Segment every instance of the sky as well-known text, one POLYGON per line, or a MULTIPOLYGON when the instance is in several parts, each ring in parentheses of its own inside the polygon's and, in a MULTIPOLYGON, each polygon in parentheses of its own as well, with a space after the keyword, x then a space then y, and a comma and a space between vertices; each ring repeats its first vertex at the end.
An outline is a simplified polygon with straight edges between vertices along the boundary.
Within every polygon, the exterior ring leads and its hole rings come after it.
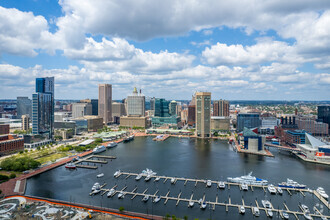
POLYGON ((121 99, 132 93, 134 86, 141 90, 146 96, 170 99, 190 99, 194 91, 208 91, 212 93, 212 99, 247 100, 330 100, 330 0, 267 0, 263 1, 249 0, 119 0, 14 0, 1 0, 0 5, 0 99, 15 99, 18 95, 31 97, 35 90, 35 77, 55 76, 55 99, 73 99, 98 98, 98 84, 105 83, 112 84, 113 99, 121 99))

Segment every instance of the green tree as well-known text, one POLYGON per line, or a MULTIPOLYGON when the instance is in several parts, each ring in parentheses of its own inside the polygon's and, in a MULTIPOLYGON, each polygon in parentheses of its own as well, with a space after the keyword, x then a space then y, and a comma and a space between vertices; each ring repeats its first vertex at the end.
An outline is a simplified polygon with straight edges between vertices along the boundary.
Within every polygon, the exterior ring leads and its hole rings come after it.
POLYGON ((120 208, 119 206, 119 211, 122 212, 125 210, 123 206, 121 206, 120 208))
POLYGON ((10 179, 15 178, 16 178, 16 174, 15 173, 11 173, 9 177, 10 179))

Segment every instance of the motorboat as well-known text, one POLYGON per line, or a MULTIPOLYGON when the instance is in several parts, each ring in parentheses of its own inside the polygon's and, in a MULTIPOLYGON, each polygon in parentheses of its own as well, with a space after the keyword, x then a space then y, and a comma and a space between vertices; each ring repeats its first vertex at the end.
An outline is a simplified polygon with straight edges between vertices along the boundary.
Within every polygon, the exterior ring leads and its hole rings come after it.
POLYGON ((104 173, 100 173, 102 174, 98 174, 97 177, 98 178, 100 178, 104 176, 104 173))
POLYGON ((239 213, 244 215, 245 213, 245 207, 244 206, 240 206, 239 212, 241 212, 239 213))
POLYGON ((283 182, 278 184, 279 187, 293 188, 298 189, 305 189, 306 187, 306 185, 300 184, 295 181, 294 181, 291 179, 287 179, 287 182, 283 182))
POLYGON ((171 184, 174 184, 176 182, 176 178, 172 177, 170 181, 171 181, 171 184))
POLYGON ((70 169, 76 169, 76 165, 73 163, 67 163, 65 166, 65 168, 70 169))
POLYGON ((273 217, 273 213, 271 209, 267 209, 268 216, 271 218, 273 217))
POLYGON ((275 189, 274 185, 270 184, 268 187, 268 191, 272 194, 276 194, 276 187, 275 189))
POLYGON ((106 147, 102 145, 98 146, 93 149, 93 152, 94 154, 99 153, 106 151, 106 147))
POLYGON ((138 181, 139 180, 142 178, 142 174, 141 173, 137 175, 135 179, 136 180, 138 181))
POLYGON ((281 195, 283 194, 283 190, 279 187, 276 188, 278 193, 281 195))
POLYGON ((205 209, 207 205, 205 201, 203 201, 201 205, 201 209, 205 209))
POLYGON ((124 194, 121 190, 118 195, 118 199, 124 198, 124 194))
POLYGON ((309 220, 313 220, 313 219, 310 214, 309 212, 306 212, 302 215, 304 215, 305 219, 309 220))
POLYGON ((283 218, 287 220, 288 218, 289 220, 289 214, 287 212, 283 211, 282 210, 282 214, 283 218))
POLYGON ((190 200, 188 204, 188 207, 193 207, 194 205, 194 201, 190 200))
POLYGON ((150 180, 151 179, 151 175, 147 175, 145 179, 146 182, 150 180))
POLYGON ((115 189, 110 189, 110 190, 107 194, 108 197, 112 197, 116 192, 115 189))
POLYGON ((121 173, 121 171, 119 170, 114 173, 114 177, 116 177, 120 175, 121 173))
POLYGON ((268 209, 272 208, 272 207, 271 203, 267 200, 261 200, 262 204, 264 208, 268 209))
POLYGON ((156 177, 154 181, 157 182, 160 180, 160 177, 156 177))
POLYGON ((155 203, 159 202, 161 199, 161 197, 160 196, 156 196, 153 201, 155 203))
POLYGON ((129 136, 129 140, 133 140, 134 139, 134 135, 130 135, 132 136, 129 136))
POLYGON ((258 217, 260 216, 260 212, 258 208, 257 207, 253 207, 253 210, 252 211, 255 216, 258 217))
POLYGON ((149 199, 149 195, 145 195, 142 200, 143 202, 147 202, 149 199))
POLYGON ((248 185, 246 183, 242 183, 241 186, 242 190, 247 191, 248 191, 248 185))
POLYGON ((329 197, 325 192, 323 188, 322 187, 318 187, 316 191, 324 198, 327 200, 329 197))
POLYGON ((327 217, 323 216, 321 216, 321 219, 324 220, 328 220, 327 217))
POLYGON ((268 181, 264 179, 257 178, 253 176, 252 177, 252 172, 248 173, 250 174, 244 176, 232 178, 233 177, 229 177, 226 179, 230 182, 237 183, 246 183, 252 185, 268 185, 268 181))
POLYGON ((118 144, 115 142, 109 142, 111 143, 107 144, 107 148, 112 148, 117 146, 118 144))
POLYGON ((129 137, 125 137, 123 140, 124 143, 126 143, 130 141, 131 139, 129 137))
POLYGON ((218 187, 221 189, 225 189, 225 182, 221 181, 218 183, 218 187))
POLYGON ((100 185, 97 181, 96 184, 95 182, 91 190, 93 191, 97 189, 100 189, 100 185))
POLYGON ((309 213, 310 211, 308 207, 309 206, 307 206, 303 204, 301 204, 301 207, 304 213, 307 213, 305 212, 309 213))
POLYGON ((211 180, 207 180, 207 185, 206 183, 207 187, 211 187, 212 183, 212 181, 211 180))

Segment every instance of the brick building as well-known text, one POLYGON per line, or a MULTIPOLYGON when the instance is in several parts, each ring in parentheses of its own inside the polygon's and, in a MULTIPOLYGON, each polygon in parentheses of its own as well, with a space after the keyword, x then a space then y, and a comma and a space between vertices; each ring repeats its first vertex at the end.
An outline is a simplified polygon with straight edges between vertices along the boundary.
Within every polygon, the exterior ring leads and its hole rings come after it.
POLYGON ((18 152, 19 151, 24 150, 24 139, 15 135, 13 135, 9 134, 9 125, 0 125, 0 156, 5 155, 12 153, 18 152))

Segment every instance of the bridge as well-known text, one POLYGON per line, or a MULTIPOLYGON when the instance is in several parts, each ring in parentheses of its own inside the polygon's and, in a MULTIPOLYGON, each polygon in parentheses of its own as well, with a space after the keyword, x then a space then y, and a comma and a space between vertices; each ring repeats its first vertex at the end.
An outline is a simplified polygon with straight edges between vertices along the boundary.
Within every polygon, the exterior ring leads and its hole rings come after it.
POLYGON ((270 147, 272 147, 282 150, 297 152, 301 152, 302 151, 298 148, 295 148, 284 146, 277 145, 273 144, 265 143, 265 146, 270 147))

